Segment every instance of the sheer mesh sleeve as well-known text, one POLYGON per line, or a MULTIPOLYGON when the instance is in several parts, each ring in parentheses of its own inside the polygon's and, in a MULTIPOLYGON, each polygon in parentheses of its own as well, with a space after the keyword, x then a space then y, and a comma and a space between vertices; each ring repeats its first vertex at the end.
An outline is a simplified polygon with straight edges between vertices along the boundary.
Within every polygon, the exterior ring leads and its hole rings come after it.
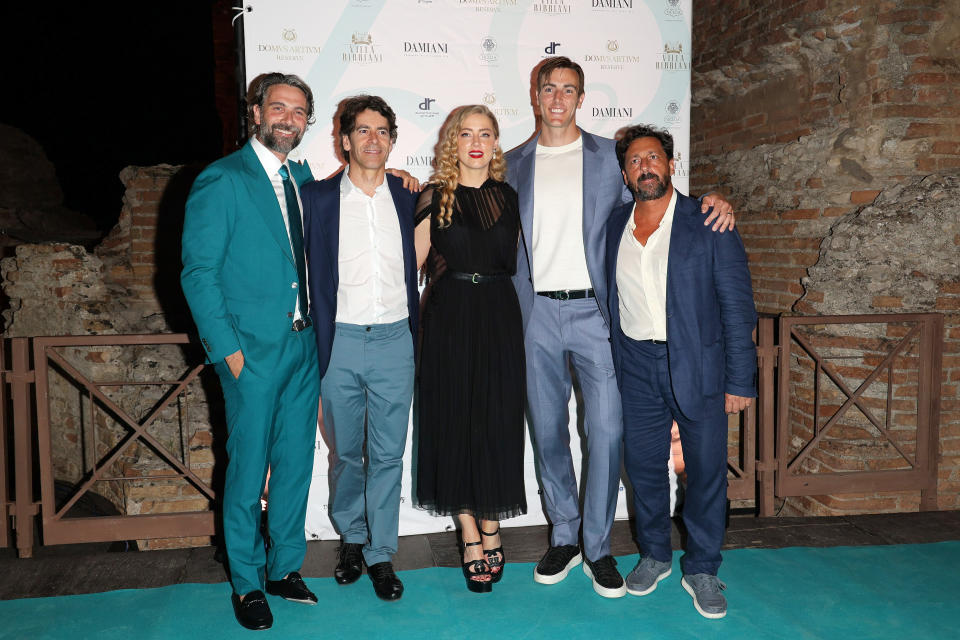
POLYGON ((435 188, 431 185, 427 185, 420 194, 416 205, 415 218, 415 223, 418 224, 428 217, 432 216, 436 212, 432 205, 435 188))

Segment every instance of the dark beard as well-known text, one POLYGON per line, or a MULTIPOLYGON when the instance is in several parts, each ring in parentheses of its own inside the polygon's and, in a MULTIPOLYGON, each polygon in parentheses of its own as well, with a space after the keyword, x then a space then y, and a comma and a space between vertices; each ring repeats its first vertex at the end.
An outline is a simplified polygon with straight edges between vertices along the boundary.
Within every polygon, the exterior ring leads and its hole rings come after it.
POLYGON ((627 185, 633 196, 636 201, 645 201, 656 200, 663 197, 667 192, 668 187, 670 183, 668 178, 666 182, 653 174, 644 174, 639 176, 634 183, 627 185), (651 190, 644 191, 639 188, 639 183, 648 178, 656 178, 657 186, 651 190))
POLYGON ((287 154, 293 149, 297 147, 301 141, 303 136, 303 131, 295 127, 286 127, 283 125, 275 124, 267 130, 262 124, 258 130, 258 136, 265 147, 278 153, 287 154), (277 129, 296 132, 292 139, 279 139, 274 132, 277 129))

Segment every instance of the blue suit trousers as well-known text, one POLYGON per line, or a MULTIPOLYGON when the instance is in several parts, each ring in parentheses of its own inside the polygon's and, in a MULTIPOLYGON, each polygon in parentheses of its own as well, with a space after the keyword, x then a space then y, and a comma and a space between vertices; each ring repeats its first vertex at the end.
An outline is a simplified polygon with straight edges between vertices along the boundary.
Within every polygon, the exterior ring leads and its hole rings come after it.
POLYGON ((727 476, 727 419, 722 392, 704 398, 704 414, 695 420, 688 419, 679 409, 672 390, 667 354, 668 346, 630 339, 621 332, 619 337, 621 349, 621 387, 624 421, 624 459, 626 470, 633 487, 638 542, 643 556, 651 556, 659 562, 670 562, 672 558, 670 530, 668 461, 673 419, 678 423, 687 477, 683 517, 688 534, 687 551, 681 563, 685 574, 706 573, 716 575, 721 562, 721 549, 725 531, 727 476))

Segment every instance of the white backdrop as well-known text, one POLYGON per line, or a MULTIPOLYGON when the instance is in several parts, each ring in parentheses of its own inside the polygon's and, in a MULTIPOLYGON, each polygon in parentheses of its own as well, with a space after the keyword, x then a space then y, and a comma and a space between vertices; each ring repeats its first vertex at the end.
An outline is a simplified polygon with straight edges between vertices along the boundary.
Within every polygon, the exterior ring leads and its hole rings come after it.
MULTIPOLYGON (((399 136, 387 166, 405 169, 423 181, 429 177, 439 127, 452 109, 463 104, 484 103, 498 116, 502 147, 509 150, 528 139, 535 129, 530 72, 545 57, 564 54, 584 67, 586 96, 577 121, 585 130, 610 137, 629 124, 647 123, 669 128, 675 139, 676 172, 674 183, 681 192, 688 192, 691 0, 326 0, 317 3, 300 0, 248 0, 244 16, 247 81, 263 72, 278 71, 299 74, 314 90, 317 120, 291 158, 308 159, 316 177, 323 178, 338 170, 332 120, 338 101, 357 93, 381 95, 397 113, 399 136)), ((337 538, 327 516, 330 456, 322 431, 318 431, 314 473, 306 524, 307 538, 337 538)), ((400 535, 439 531, 454 526, 450 518, 436 518, 411 506, 411 450, 415 445, 412 428, 404 459, 400 535)), ((530 442, 526 442, 526 489, 529 513, 503 523, 512 526, 544 523, 530 442)), ((571 397, 571 444, 578 473, 579 463, 575 400, 571 397)), ((626 493, 622 486, 617 518, 626 518, 626 493)))

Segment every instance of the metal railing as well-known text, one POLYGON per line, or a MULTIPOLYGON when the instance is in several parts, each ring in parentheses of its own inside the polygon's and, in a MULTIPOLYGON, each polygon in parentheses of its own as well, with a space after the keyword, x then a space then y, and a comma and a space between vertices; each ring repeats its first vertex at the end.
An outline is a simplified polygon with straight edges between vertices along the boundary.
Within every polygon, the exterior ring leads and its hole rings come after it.
MULTIPOLYGON (((776 498, 869 491, 920 490, 922 511, 936 508, 937 458, 943 319, 939 314, 761 317, 757 325, 758 400, 740 419, 739 458, 728 460, 730 499, 754 500, 760 516, 774 515, 776 498), (809 470, 814 451, 854 407, 864 415, 864 419, 903 459, 906 468, 852 471, 809 470), (872 341, 867 359, 876 365, 855 370, 862 379, 854 386, 819 343, 830 344, 829 335, 847 325, 896 325, 898 331, 873 331, 882 337, 872 341), (909 356, 906 362, 916 368, 914 415, 900 421, 915 424, 912 452, 903 425, 892 426, 895 409, 903 414, 904 398, 891 398, 905 367, 894 363, 909 356), (794 372, 799 363, 812 367, 812 409, 800 406, 794 372), (822 377, 847 399, 833 406, 823 402, 822 377), (803 410, 813 411, 808 438, 798 445, 798 426, 803 410), (886 381, 887 398, 882 419, 874 413, 880 401, 875 385, 886 381)), ((0 509, 5 525, 12 519, 19 557, 32 557, 35 517, 41 513, 43 544, 205 536, 214 534, 213 511, 66 518, 69 509, 98 482, 145 480, 152 476, 110 475, 122 453, 138 442, 149 449, 169 468, 162 479, 178 478, 192 486, 199 495, 212 502, 217 497, 208 483, 191 469, 188 446, 178 455, 147 430, 196 378, 205 365, 190 366, 175 380, 93 380, 57 350, 66 347, 102 347, 124 345, 184 345, 190 341, 184 333, 128 336, 74 336, 7 339, 0 349, 4 385, 0 385, 0 509), (104 412, 124 433, 116 442, 92 448, 106 453, 91 460, 69 499, 58 506, 55 485, 50 406, 50 371, 69 378, 85 398, 90 425, 96 424, 96 412, 104 412), (150 385, 161 388, 158 401, 138 420, 103 390, 129 385, 150 385), (8 501, 6 432, 13 426, 13 502, 8 501), (37 452, 40 500, 34 500, 34 446, 37 452), (10 365, 1 349, 9 347, 10 365)), ((0 528, 0 546, 9 546, 11 538, 6 525, 0 528)), ((847 358, 864 358, 863 354, 846 354, 847 358)))
MULTIPOLYGON (((14 511, 14 503, 9 499, 8 474, 8 461, 9 453, 7 447, 7 385, 0 382, 0 548, 4 548, 10 545, 10 524, 14 511)), ((0 340, 0 367, 6 368, 6 358, 5 341, 0 340)))
POLYGON ((777 426, 776 493, 779 497, 908 490, 921 490, 921 509, 936 509, 937 463, 943 321, 941 314, 886 314, 809 317, 781 317, 779 329, 779 365, 777 426), (813 454, 831 432, 845 422, 863 425, 865 434, 871 426, 878 434, 876 440, 886 447, 892 447, 900 457, 895 463, 907 468, 822 471, 813 461, 813 454), (915 422, 914 447, 910 452, 910 428, 903 435, 894 423, 895 393, 914 370, 911 366, 894 367, 898 359, 916 367, 916 400, 911 419, 904 419, 905 423, 915 422), (807 374, 813 385, 812 411, 808 416, 806 429, 798 429, 799 400, 792 385, 801 357, 813 369, 807 374), (876 337, 858 338, 869 357, 850 353, 844 347, 850 337, 829 329, 841 325, 865 325, 873 328, 865 333, 876 337), (823 402, 826 388, 847 399, 833 405, 823 402), (833 360, 855 360, 854 366, 847 366, 844 372, 833 360), (883 418, 876 416, 876 405, 883 403, 883 418), (805 333, 802 327, 820 326, 817 331, 805 333), (866 394, 872 387, 875 395, 868 403, 866 394), (904 330, 890 333, 891 324, 904 330), (872 369, 867 368, 871 359, 878 362, 872 369), (854 389, 850 380, 861 378, 854 389), (863 418, 852 416, 854 407, 863 418), (902 331, 902 337, 892 335, 902 331))

